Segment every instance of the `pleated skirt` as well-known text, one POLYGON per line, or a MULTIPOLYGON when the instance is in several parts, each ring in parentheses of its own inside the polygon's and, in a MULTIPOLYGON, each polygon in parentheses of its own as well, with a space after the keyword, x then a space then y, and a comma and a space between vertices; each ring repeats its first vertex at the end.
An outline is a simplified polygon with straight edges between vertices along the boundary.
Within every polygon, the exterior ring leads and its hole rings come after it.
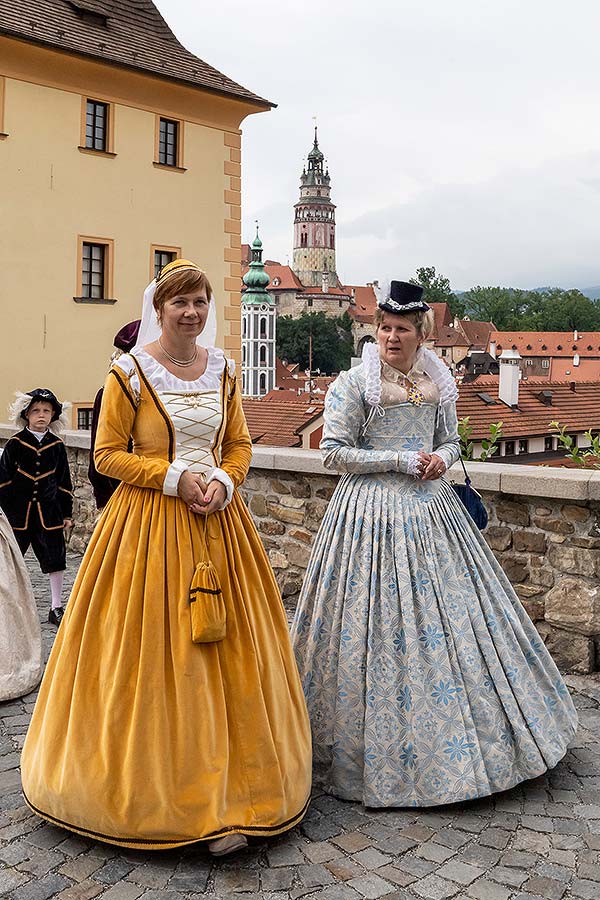
POLYGON ((28 804, 43 818, 79 833, 126 847, 163 849, 235 832, 267 836, 287 830, 303 817, 310 792, 310 727, 279 591, 250 515, 237 493, 228 508, 209 517, 205 544, 202 518, 192 514, 180 499, 122 483, 109 502, 91 538, 49 660, 22 755, 22 783, 28 804), (218 572, 227 614, 226 637, 218 643, 192 643, 188 592, 196 564, 208 555, 218 572))
POLYGON ((470 799, 505 790, 554 766, 564 755, 578 724, 575 709, 558 670, 495 557, 446 481, 419 483, 405 475, 343 475, 328 508, 315 543, 291 633, 312 723, 316 774, 328 792, 372 807, 437 805, 470 799))
POLYGON ((30 580, 23 557, 6 516, 0 511, 0 703, 28 694, 38 685, 42 674, 42 647, 40 623, 30 580))

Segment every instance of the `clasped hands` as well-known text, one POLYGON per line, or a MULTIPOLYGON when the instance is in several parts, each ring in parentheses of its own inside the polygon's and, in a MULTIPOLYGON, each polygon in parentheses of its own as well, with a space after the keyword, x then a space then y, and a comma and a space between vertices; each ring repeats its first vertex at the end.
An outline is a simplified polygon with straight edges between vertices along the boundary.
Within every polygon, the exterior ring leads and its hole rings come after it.
POLYGON ((443 476, 446 471, 446 465, 441 457, 434 453, 427 453, 423 451, 418 451, 418 471, 417 478, 420 480, 434 480, 443 476))
POLYGON ((226 499, 227 494, 225 486, 219 481, 215 479, 207 483, 202 475, 186 470, 181 474, 178 485, 178 494, 188 506, 191 512, 207 515, 221 509, 226 499))

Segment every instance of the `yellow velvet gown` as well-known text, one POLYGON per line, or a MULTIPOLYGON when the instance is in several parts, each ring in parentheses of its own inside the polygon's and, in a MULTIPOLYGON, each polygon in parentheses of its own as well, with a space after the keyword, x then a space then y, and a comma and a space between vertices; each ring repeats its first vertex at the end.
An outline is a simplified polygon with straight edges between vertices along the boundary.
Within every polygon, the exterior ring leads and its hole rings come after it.
MULTIPOLYGON (((309 799, 311 762, 310 727, 279 591, 254 524, 237 490, 227 508, 207 518, 208 553, 218 573, 227 611, 226 636, 217 643, 192 643, 188 594, 196 564, 204 558, 203 517, 193 514, 180 498, 163 494, 163 482, 177 451, 176 429, 160 396, 137 363, 139 392, 116 365, 106 381, 95 454, 97 468, 122 482, 104 510, 88 546, 51 654, 22 754, 23 789, 29 806, 46 820, 84 835, 126 847, 164 849, 236 832, 251 835, 273 835, 289 829, 303 817, 309 799), (133 453, 126 452, 130 434, 134 443, 133 453)), ((224 368, 217 397, 219 409, 209 450, 213 461, 238 487, 246 477, 252 450, 237 386, 224 368)), ((200 390, 187 403, 201 408, 205 398, 200 390)))

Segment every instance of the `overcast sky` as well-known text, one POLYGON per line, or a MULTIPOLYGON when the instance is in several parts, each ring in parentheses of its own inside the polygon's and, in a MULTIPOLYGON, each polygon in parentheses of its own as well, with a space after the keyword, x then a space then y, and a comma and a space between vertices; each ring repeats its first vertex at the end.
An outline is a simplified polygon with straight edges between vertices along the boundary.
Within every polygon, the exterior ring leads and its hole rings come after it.
POLYGON ((243 124, 243 240, 251 240, 253 220, 259 219, 266 257, 286 262, 292 252, 293 216, 303 161, 312 144, 312 116, 318 116, 320 146, 328 159, 337 214, 337 266, 343 283, 361 284, 384 275, 407 279, 419 265, 432 265, 449 277, 454 290, 489 284, 529 287, 550 285, 587 287, 600 284, 600 70, 598 59, 600 4, 597 0, 315 0, 213 0, 157 0, 157 5, 179 39, 191 51, 253 91, 279 105, 273 112, 250 116, 243 124))

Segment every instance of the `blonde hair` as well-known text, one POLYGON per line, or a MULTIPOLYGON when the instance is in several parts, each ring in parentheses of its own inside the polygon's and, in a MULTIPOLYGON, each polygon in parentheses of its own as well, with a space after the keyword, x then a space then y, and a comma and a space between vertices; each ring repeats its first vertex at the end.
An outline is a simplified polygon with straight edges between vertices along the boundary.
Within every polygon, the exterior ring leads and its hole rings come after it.
POLYGON ((393 313, 378 306, 375 311, 374 316, 374 323, 378 329, 382 323, 385 314, 401 317, 407 319, 413 323, 418 334, 422 341, 426 341, 433 332, 435 323, 434 313, 431 308, 425 311, 421 310, 404 313, 393 313))

